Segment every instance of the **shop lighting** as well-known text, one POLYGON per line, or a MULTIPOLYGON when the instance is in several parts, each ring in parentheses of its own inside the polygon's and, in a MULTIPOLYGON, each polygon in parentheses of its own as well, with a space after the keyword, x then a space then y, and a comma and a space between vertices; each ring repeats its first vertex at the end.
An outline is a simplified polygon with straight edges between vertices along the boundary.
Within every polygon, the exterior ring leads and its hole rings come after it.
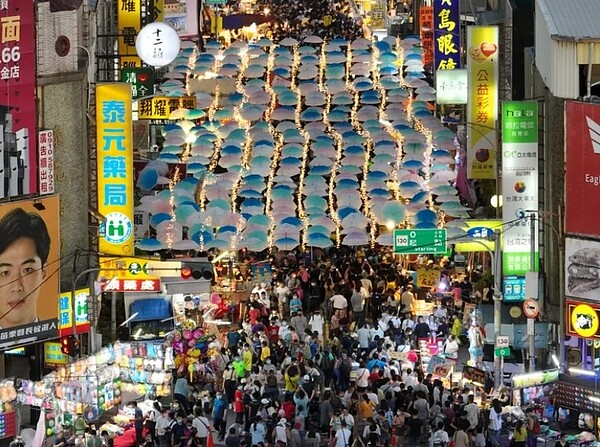
POLYGON ((142 333, 142 328, 139 328, 135 333, 133 337, 136 339, 140 337, 142 333))
POLYGON ((558 368, 560 367, 560 363, 556 355, 554 354, 553 353, 551 357, 554 364, 555 364, 556 368, 558 368))
POLYGON ((136 312, 133 314, 122 323, 121 322, 120 327, 122 327, 126 325, 131 321, 138 316, 138 312, 136 312))
POLYGON ((589 401, 593 402, 594 403, 600 404, 600 398, 595 396, 592 396, 588 397, 589 401))
POLYGON ((596 376, 596 372, 595 371, 585 370, 584 369, 571 367, 567 370, 571 373, 574 374, 582 375, 590 377, 594 377, 596 376))

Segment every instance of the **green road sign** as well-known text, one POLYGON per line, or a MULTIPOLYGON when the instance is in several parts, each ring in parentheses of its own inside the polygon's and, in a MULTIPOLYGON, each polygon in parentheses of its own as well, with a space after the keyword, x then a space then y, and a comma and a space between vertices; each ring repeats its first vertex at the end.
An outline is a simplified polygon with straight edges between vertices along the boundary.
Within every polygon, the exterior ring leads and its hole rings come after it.
POLYGON ((446 229, 412 229, 408 230, 394 230, 394 252, 397 254, 437 254, 441 255, 446 253, 447 245, 447 236, 446 229))
POLYGON ((501 348, 495 348, 494 352, 496 357, 508 357, 510 354, 510 348, 508 347, 505 347, 501 348))
POLYGON ((218 5, 226 2, 226 0, 205 0, 205 4, 211 6, 218 5))

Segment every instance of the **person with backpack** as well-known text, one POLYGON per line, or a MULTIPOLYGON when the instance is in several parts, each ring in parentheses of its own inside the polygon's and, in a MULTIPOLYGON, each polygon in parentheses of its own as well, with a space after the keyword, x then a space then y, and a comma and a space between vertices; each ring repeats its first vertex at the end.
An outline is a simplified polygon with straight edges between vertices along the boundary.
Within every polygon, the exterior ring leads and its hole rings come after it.
POLYGON ((330 352, 328 347, 325 347, 321 355, 320 368, 323 373, 324 379, 324 387, 329 387, 333 378, 334 374, 335 356, 330 352))
POLYGON ((449 436, 444 427, 444 422, 437 422, 437 428, 435 432, 431 436, 429 442, 429 447, 448 447, 450 441, 449 436))
POLYGON ((335 447, 349 447, 350 443, 350 439, 352 434, 350 430, 347 427, 346 421, 342 419, 340 429, 336 431, 334 436, 335 442, 335 447))
POLYGON ((339 369, 338 388, 343 391, 347 389, 350 383, 350 375, 352 371, 352 361, 347 354, 343 351, 339 365, 339 369))
POLYGON ((367 447, 375 447, 379 445, 379 440, 381 436, 381 431, 379 425, 372 419, 374 418, 369 418, 365 427, 363 431, 362 436, 364 440, 367 447))

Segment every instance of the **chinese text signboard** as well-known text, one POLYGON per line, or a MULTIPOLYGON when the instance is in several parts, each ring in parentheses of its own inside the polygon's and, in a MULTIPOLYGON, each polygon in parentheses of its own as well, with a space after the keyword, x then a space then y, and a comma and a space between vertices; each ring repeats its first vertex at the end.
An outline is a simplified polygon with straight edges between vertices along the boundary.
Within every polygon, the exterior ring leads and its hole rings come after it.
POLYGON ((105 269, 99 272, 98 279, 102 284, 102 290, 106 292, 111 291, 119 292, 161 291, 160 274, 149 274, 150 265, 150 260, 139 258, 131 258, 127 257, 121 258, 106 258, 104 257, 100 259, 100 265, 105 269))
POLYGON ((434 61, 436 70, 453 70, 460 67, 460 15, 459 0, 434 0, 433 4, 434 36, 434 61))
POLYGON ((0 181, 0 198, 38 193, 36 105, 35 88, 36 79, 34 2, 18 0, 5 0, 0 3, 0 23, 1 31, 0 54, 0 149, 4 156, 0 158, 0 169, 4 181, 0 181))
POLYGON ((445 104, 452 105, 467 104, 468 100, 468 75, 466 69, 456 69, 452 70, 442 69, 438 69, 435 76, 436 86, 436 102, 439 104, 445 104))
POLYGON ((150 67, 143 67, 141 68, 123 68, 121 71, 121 81, 131 84, 132 88, 132 94, 133 100, 154 94, 154 69, 150 67))
POLYGON ((63 365, 67 365, 69 360, 68 356, 62 353, 62 345, 58 342, 44 342, 44 366, 50 368, 63 365))
POLYGON ((600 105, 591 103, 568 101, 565 105, 565 160, 566 164, 565 193, 566 198, 565 207, 565 228, 567 233, 587 236, 600 237, 600 105))
POLYGON ((118 0, 118 5, 117 18, 119 38, 118 39, 118 48, 121 68, 130 68, 141 67, 141 60, 137 55, 135 47, 135 42, 137 35, 142 27, 146 24, 164 20, 164 13, 163 0, 118 0))
POLYGON ((496 153, 497 147, 496 124, 498 117, 498 26, 468 26, 467 31, 467 47, 468 91, 469 99, 467 105, 467 174, 470 179, 494 179, 496 175, 496 153))
POLYGON ((191 109, 196 109, 196 96, 182 97, 177 97, 155 96, 156 97, 140 100, 138 104, 138 119, 153 120, 168 120, 172 112, 180 108, 191 109))
POLYGON ((39 193, 42 195, 54 193, 55 189, 54 168, 54 134, 53 130, 42 130, 38 132, 38 141, 39 155, 38 159, 39 179, 39 193))
MULTIPOLYGON (((85 289, 80 289, 75 291, 75 320, 77 332, 79 334, 88 332, 90 325, 88 311, 88 297, 90 293, 89 287, 85 289)), ((72 328, 73 322, 72 318, 73 310, 73 306, 71 298, 72 292, 66 292, 59 295, 59 305, 58 324, 59 334, 63 336, 72 334, 72 328)))
POLYGON ((433 64, 434 39, 433 30, 434 23, 433 12, 433 7, 428 6, 424 6, 419 9, 419 25, 421 41, 421 45, 423 50, 423 64, 426 66, 433 64))
POLYGON ((107 218, 102 224, 100 229, 99 252, 120 255, 133 254, 133 210, 134 206, 133 191, 133 170, 131 90, 131 84, 120 83, 99 85, 96 89, 97 105, 96 114, 97 118, 98 164, 98 211, 107 218))
MULTIPOLYGON (((504 232, 502 232, 503 244, 503 275, 523 275, 531 270, 531 234, 529 216, 529 211, 534 211, 538 209, 538 111, 537 102, 526 102, 502 102, 502 165, 503 179, 502 183, 504 232)), ((536 264, 538 249, 538 238, 535 238, 536 264)))

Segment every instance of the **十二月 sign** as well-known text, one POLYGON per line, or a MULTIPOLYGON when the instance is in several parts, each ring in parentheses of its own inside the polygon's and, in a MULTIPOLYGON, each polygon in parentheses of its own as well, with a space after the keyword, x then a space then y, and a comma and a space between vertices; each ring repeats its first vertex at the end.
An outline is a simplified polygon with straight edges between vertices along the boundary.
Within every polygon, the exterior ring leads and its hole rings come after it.
POLYGON ((397 254, 444 254, 446 251, 446 244, 447 240, 446 229, 412 229, 408 230, 394 230, 394 252, 397 254))

